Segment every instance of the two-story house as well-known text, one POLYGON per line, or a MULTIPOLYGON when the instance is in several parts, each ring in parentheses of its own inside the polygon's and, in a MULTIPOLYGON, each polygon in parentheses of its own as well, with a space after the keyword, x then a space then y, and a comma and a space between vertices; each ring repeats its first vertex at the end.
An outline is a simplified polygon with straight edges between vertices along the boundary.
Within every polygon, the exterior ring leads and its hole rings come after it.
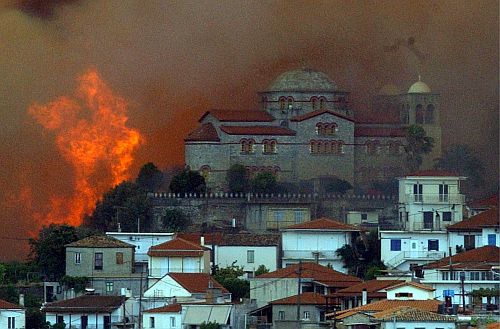
POLYGON ((88 277, 91 285, 99 295, 118 295, 122 294, 122 289, 126 288, 131 290, 133 295, 136 296, 146 287, 147 276, 142 277, 142 273, 134 273, 134 246, 111 237, 98 235, 88 237, 66 245, 66 275, 71 276, 88 277))
POLYGON ((287 228, 282 231, 282 247, 283 251, 282 262, 282 266, 287 266, 291 264, 295 264, 301 261, 313 261, 324 266, 331 266, 334 270, 345 273, 347 271, 341 258, 336 254, 336 250, 351 242, 360 231, 357 227, 337 221, 325 218, 318 219, 294 225, 287 228))
POLYGON ((465 178, 446 171, 428 170, 413 173, 399 179, 399 199, 398 208, 399 220, 395 229, 380 231, 381 245, 381 260, 390 268, 396 268, 400 270, 408 270, 413 266, 419 265, 442 258, 449 249, 446 227, 463 220, 464 197, 460 192, 460 184, 465 178))
POLYGON ((8 302, 0 299, 0 328, 15 329, 24 329, 26 321, 26 311, 24 306, 19 305, 8 302))

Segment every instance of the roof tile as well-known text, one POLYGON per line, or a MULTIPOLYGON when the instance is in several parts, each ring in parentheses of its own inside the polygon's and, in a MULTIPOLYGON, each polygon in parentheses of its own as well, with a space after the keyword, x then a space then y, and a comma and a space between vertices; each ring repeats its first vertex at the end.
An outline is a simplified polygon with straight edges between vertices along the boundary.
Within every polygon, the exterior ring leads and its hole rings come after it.
POLYGON ((66 245, 66 247, 78 247, 99 248, 135 248, 135 246, 106 235, 94 235, 74 242, 66 245))
POLYGON ((58 301, 46 304, 43 308, 43 312, 71 313, 75 312, 84 313, 109 313, 121 306, 127 298, 120 296, 112 296, 90 295, 84 295, 71 299, 58 301))
POLYGON ((417 308, 405 306, 401 306, 399 307, 393 308, 381 311, 374 314, 373 313, 373 317, 381 321, 390 321, 413 322, 417 321, 420 322, 455 322, 456 318, 452 316, 438 314, 417 308))
POLYGON ((386 288, 387 291, 399 288, 405 286, 412 286, 419 289, 430 291, 434 291, 437 289, 435 289, 430 286, 429 286, 415 282, 403 282, 398 284, 390 286, 391 287, 386 288))
POLYGON ((185 139, 186 143, 187 142, 206 141, 219 142, 220 140, 217 131, 213 125, 212 123, 206 123, 195 129, 195 130, 188 134, 188 135, 185 139))
MULTIPOLYGON (((300 294, 300 303, 303 305, 325 305, 326 301, 325 295, 313 292, 307 292, 300 294)), ((296 305, 298 302, 298 295, 292 296, 276 300, 270 302, 270 304, 281 305, 296 305)))
POLYGON ((182 310, 182 305, 177 303, 173 304, 165 305, 164 306, 150 309, 143 311, 146 313, 180 313, 182 310))
POLYGON ((447 226, 447 231, 481 231, 485 227, 500 227, 499 217, 499 213, 498 208, 492 208, 476 215, 470 218, 451 225, 447 226))
POLYGON ((219 128, 227 134, 232 135, 265 135, 288 136, 295 136, 296 132, 288 128, 276 126, 255 126, 257 125, 249 126, 227 126, 223 125, 219 128))
POLYGON ((378 280, 374 279, 350 286, 346 288, 337 291, 334 295, 337 296, 361 296, 363 289, 366 289, 368 296, 373 298, 376 297, 380 298, 381 297, 385 298, 386 294, 385 292, 379 292, 379 291, 394 285, 405 282, 402 280, 378 280))
POLYGON ((291 121, 298 122, 304 121, 322 114, 329 114, 349 121, 354 122, 354 119, 335 112, 328 110, 317 110, 308 113, 291 118, 291 121))
MULTIPOLYGON (((438 305, 442 304, 442 302, 438 300, 389 300, 385 299, 378 301, 374 302, 361 306, 344 311, 338 312, 336 318, 341 319, 356 313, 360 311, 369 312, 379 312, 384 310, 391 309, 404 306, 411 307, 426 311, 438 313, 438 305)), ((330 317, 335 314, 331 313, 326 315, 330 317)))
POLYGON ((22 309, 23 307, 19 305, 0 299, 0 309, 22 309))
POLYGON ((221 289, 221 292, 228 293, 227 289, 223 287, 223 286, 207 273, 170 273, 166 275, 168 275, 172 278, 187 290, 191 293, 205 293, 207 290, 209 285, 209 281, 212 281, 213 287, 221 289))
POLYGON ((172 240, 150 247, 150 248, 147 254, 152 257, 199 257, 203 255, 204 249, 198 244, 177 237, 172 240))
MULTIPOLYGON (((500 263, 500 248, 495 246, 485 246, 459 253, 451 257, 451 264, 453 268, 474 269, 487 268, 500 263)), ((438 261, 425 265, 424 268, 432 269, 433 268, 448 268, 450 265, 450 257, 444 257, 438 261)))

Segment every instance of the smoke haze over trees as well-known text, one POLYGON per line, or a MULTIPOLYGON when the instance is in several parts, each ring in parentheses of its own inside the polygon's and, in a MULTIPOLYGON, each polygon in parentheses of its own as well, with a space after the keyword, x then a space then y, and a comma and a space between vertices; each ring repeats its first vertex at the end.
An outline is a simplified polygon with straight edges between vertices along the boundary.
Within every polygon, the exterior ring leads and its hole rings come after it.
MULTIPOLYGON (((68 194, 74 172, 58 151, 53 139, 25 113, 33 102, 45 103, 74 89, 74 77, 94 66, 112 88, 129 101, 129 124, 144 134, 144 142, 135 156, 131 176, 135 176, 143 163, 153 162, 162 168, 183 163, 183 138, 195 126, 200 115, 209 108, 223 108, 244 110, 257 108, 256 92, 263 89, 281 72, 304 65, 324 71, 344 90, 351 91, 354 111, 365 111, 371 96, 387 83, 394 83, 405 91, 420 75, 433 90, 442 94, 443 144, 461 143, 471 146, 485 165, 485 181, 497 183, 498 179, 498 43, 498 1, 461 2, 453 1, 400 1, 380 2, 319 1, 309 6, 307 2, 278 1, 274 2, 186 1, 181 2, 116 0, 0 0, 0 43, 3 47, 0 62, 0 130, 1 146, 0 201, 2 210, 0 219, 4 235, 26 238, 38 229, 33 226, 33 213, 42 211, 54 196, 68 194)), ((26 242, 14 242, 14 248, 0 248, 0 256, 9 257, 27 255, 26 242)))

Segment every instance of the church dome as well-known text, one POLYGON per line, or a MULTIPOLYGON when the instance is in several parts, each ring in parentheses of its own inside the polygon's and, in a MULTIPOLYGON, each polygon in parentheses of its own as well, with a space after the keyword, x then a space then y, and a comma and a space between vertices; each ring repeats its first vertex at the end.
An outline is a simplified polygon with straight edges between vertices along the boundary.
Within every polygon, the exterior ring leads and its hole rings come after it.
POLYGON ((408 93, 430 93, 431 91, 430 87, 425 83, 420 80, 420 75, 419 77, 419 81, 416 82, 409 88, 408 93))
POLYGON ((399 88, 396 85, 392 84, 386 84, 379 90, 378 95, 385 96, 392 96, 399 95, 401 92, 399 88))
POLYGON ((311 69, 303 68, 285 72, 279 76, 271 83, 267 89, 267 91, 310 91, 331 92, 336 90, 337 88, 334 82, 324 73, 311 69))

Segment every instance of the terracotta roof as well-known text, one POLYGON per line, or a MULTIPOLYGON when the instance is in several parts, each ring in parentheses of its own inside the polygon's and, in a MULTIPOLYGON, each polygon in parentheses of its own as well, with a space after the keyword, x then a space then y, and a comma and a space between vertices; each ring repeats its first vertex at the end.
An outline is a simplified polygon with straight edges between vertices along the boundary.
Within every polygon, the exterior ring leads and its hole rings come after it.
POLYGON ((354 122, 356 121, 354 119, 335 112, 328 110, 317 110, 305 114, 294 117, 291 118, 291 121, 295 122, 299 122, 324 114, 329 114, 349 121, 354 122))
POLYGON ((77 247, 100 248, 135 248, 135 246, 106 235, 94 235, 96 236, 91 236, 74 242, 66 245, 66 247, 77 247))
POLYGON ((205 241, 205 245, 208 246, 212 244, 219 245, 222 239, 222 233, 220 232, 209 233, 187 232, 180 232, 176 234, 176 237, 181 238, 190 242, 200 245, 201 241, 201 236, 203 236, 205 241))
POLYGON ((430 291, 434 291, 437 290, 433 288, 433 287, 422 284, 415 282, 403 282, 398 284, 390 286, 391 287, 386 288, 386 292, 387 291, 393 290, 404 286, 411 286, 415 287, 419 289, 430 291))
POLYGON ((126 298, 122 296, 112 296, 90 295, 85 295, 70 299, 58 301, 46 304, 43 308, 43 312, 62 313, 71 313, 75 312, 82 313, 109 313, 118 308, 123 304, 126 298))
POLYGON ((450 171, 438 170, 422 170, 411 173, 404 175, 407 177, 415 176, 420 177, 425 177, 429 176, 430 177, 434 176, 443 177, 460 177, 462 176, 456 174, 456 173, 450 171))
POLYGON ((454 224, 447 226, 447 231, 481 231, 485 227, 500 227, 499 217, 499 213, 498 208, 492 208, 476 215, 470 218, 454 224))
MULTIPOLYGON (((311 262, 302 262, 302 278, 307 278, 329 287, 342 288, 361 282, 362 279, 339 272, 327 267, 311 262)), ((298 278, 298 272, 299 264, 294 264, 272 272, 271 272, 260 275, 255 279, 278 278, 298 278)))
POLYGON ((486 326, 487 329, 500 329, 500 323, 498 322, 494 322, 496 323, 491 323, 486 326))
POLYGON ((368 292, 368 297, 377 298, 386 298, 386 292, 379 292, 388 287, 404 282, 403 280, 378 280, 374 279, 350 286, 346 288, 340 290, 334 293, 334 296, 340 296, 338 297, 347 296, 361 296, 364 288, 368 292))
MULTIPOLYGON (((369 313, 373 313, 404 306, 411 307, 426 311, 438 313, 438 305, 442 304, 442 301, 436 300, 389 300, 385 299, 383 300, 377 301, 361 306, 347 310, 338 312, 336 318, 341 319, 361 311, 369 313)), ((334 315, 332 313, 326 315, 330 317, 334 315)))
POLYGON ((407 135, 406 134, 403 128, 392 128, 370 127, 356 127, 354 131, 354 136, 357 137, 404 137, 407 135))
POLYGON ((499 203, 499 196, 500 195, 496 194, 484 199, 475 200, 469 203, 471 204, 468 204, 472 207, 476 208, 485 207, 498 207, 499 203))
MULTIPOLYGON (((486 269, 491 268, 491 266, 500 264, 500 248, 495 246, 485 246, 459 253, 451 257, 452 268, 459 269, 486 269)), ((449 268, 450 261, 450 257, 445 257, 437 261, 426 265, 423 267, 427 269, 438 268, 449 268)))
POLYGON ((214 288, 219 288, 223 293, 228 293, 227 289, 223 287, 223 286, 207 273, 170 273, 166 275, 168 275, 172 278, 188 291, 191 293, 205 293, 209 285, 209 281, 212 281, 214 288))
POLYGON ((188 134, 188 136, 184 139, 186 142, 195 141, 206 141, 219 142, 220 140, 217 131, 213 125, 212 123, 206 123, 195 129, 195 130, 188 134))
POLYGON ((160 307, 150 309, 143 311, 146 313, 180 313, 182 310, 182 305, 177 303, 173 304, 171 304, 160 307))
POLYGON ((23 309, 23 307, 19 305, 0 299, 0 309, 23 309))
MULTIPOLYGON (((326 299, 325 295, 313 292, 306 292, 301 294, 300 295, 300 303, 303 305, 326 305, 326 299)), ((283 305, 296 305, 298 301, 298 295, 292 296, 276 300, 270 302, 270 304, 283 305)))
POLYGON ((227 126, 223 125, 219 128, 227 134, 232 135, 266 135, 287 136, 295 136, 296 132, 288 128, 276 126, 227 126))
POLYGON ((455 322, 456 318, 452 316, 444 315, 435 313, 412 307, 404 306, 389 309, 373 314, 373 317, 383 322, 390 321, 413 322, 455 322))
POLYGON ((223 234, 220 244, 222 246, 278 246, 280 243, 281 235, 277 234, 259 234, 241 233, 236 234, 223 234))
POLYGON ((290 226, 283 230, 327 230, 332 231, 330 230, 337 231, 360 231, 359 228, 352 225, 333 220, 326 218, 322 218, 314 220, 308 221, 290 226))
POLYGON ((152 257, 199 257, 203 255, 204 249, 198 244, 177 237, 172 240, 165 242, 161 244, 150 247, 147 254, 152 257))
POLYGON ((217 110, 216 109, 205 112, 199 120, 200 123, 206 116, 210 114, 214 117, 221 122, 271 122, 276 119, 266 111, 258 110, 239 111, 231 110, 217 110))

